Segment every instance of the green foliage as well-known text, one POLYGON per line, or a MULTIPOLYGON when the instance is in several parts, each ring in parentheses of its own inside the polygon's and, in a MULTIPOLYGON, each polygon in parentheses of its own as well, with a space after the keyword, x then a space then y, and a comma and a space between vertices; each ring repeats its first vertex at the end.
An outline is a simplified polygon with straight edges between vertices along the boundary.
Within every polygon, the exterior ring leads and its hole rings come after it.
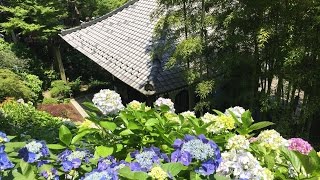
POLYGON ((49 0, 45 1, 31 1, 19 2, 10 0, 9 3, 10 6, 0 6, 1 11, 6 12, 7 17, 7 21, 0 23, 1 30, 9 34, 15 32, 19 32, 25 35, 31 35, 33 36, 38 35, 34 38, 38 38, 41 40, 45 40, 57 34, 63 27, 60 21, 66 17, 66 13, 63 7, 64 2, 60 1, 53 1, 49 0))
POLYGON ((60 119, 52 116, 44 111, 39 111, 34 107, 30 104, 26 103, 19 103, 15 101, 6 101, 1 105, 0 110, 4 113, 0 120, 0 124, 3 129, 7 134, 16 135, 24 135, 20 138, 26 137, 24 138, 30 138, 43 139, 49 142, 56 142, 57 139, 53 137, 57 137, 58 129, 62 123, 60 119))
POLYGON ((97 9, 93 12, 93 16, 101 16, 119 7, 128 1, 129 0, 97 0, 96 3, 96 5, 97 9))
POLYGON ((29 87, 33 94, 32 93, 33 99, 33 100, 37 101, 42 94, 42 86, 43 82, 40 80, 38 76, 31 74, 25 73, 21 73, 21 75, 24 80, 27 87, 29 87))
POLYGON ((56 98, 44 98, 42 102, 42 104, 58 104, 59 102, 60 101, 56 98))
POLYGON ((51 83, 51 88, 50 90, 51 96, 55 98, 62 99, 70 96, 71 91, 71 87, 65 82, 62 80, 56 80, 51 83))
POLYGON ((13 97, 18 99, 21 98, 25 100, 32 100, 33 98, 33 93, 32 91, 22 79, 20 76, 9 70, 5 69, 0 69, 0 101, 7 97, 13 97))

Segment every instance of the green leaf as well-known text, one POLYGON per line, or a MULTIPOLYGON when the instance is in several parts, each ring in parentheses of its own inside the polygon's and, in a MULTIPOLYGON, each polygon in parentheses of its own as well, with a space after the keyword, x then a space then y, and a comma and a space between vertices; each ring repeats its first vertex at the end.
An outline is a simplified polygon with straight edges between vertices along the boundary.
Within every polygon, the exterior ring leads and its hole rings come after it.
POLYGON ((190 173, 190 180, 201 180, 201 179, 200 175, 192 171, 190 173))
POLYGON ((151 127, 159 123, 159 119, 155 118, 152 118, 148 120, 147 121, 145 124, 145 126, 150 126, 151 127))
POLYGON ((95 152, 95 157, 106 157, 110 155, 112 155, 112 154, 114 150, 114 149, 113 147, 99 146, 94 149, 96 149, 95 152))
POLYGON ((134 174, 130 169, 130 168, 126 166, 126 167, 123 168, 118 171, 120 176, 121 176, 128 179, 134 179, 134 174))
POLYGON ((66 147, 59 144, 47 144, 47 146, 49 149, 58 150, 65 149, 66 147))
POLYGON ((147 173, 143 172, 134 172, 134 180, 144 180, 148 178, 149 176, 147 173))
POLYGON ((101 113, 100 112, 100 111, 93 103, 87 102, 83 102, 85 103, 82 103, 85 107, 92 111, 97 112, 101 113))
POLYGON ((120 136, 126 136, 134 134, 130 129, 127 129, 125 130, 121 132, 120 131, 120 136))
POLYGON ((80 132, 75 136, 72 138, 71 144, 74 144, 81 140, 82 138, 88 134, 96 131, 96 129, 86 129, 80 132))
POLYGON ((268 169, 272 169, 273 168, 275 164, 275 160, 273 156, 269 155, 265 155, 267 156, 264 156, 265 161, 268 168, 268 169))
POLYGON ((183 165, 184 164, 178 163, 166 163, 168 164, 163 164, 162 166, 163 170, 164 170, 169 173, 171 174, 169 175, 175 176, 179 174, 182 170, 186 170, 188 168, 183 165))
POLYGON ((69 146, 71 142, 72 138, 72 136, 71 132, 66 126, 62 125, 59 129, 59 137, 60 141, 64 143, 65 145, 69 146))
POLYGON ((105 121, 101 121, 100 123, 101 127, 102 127, 113 132, 117 127, 117 125, 113 122, 105 121))
POLYGON ((17 150, 15 149, 20 149, 26 145, 26 143, 24 142, 9 142, 5 144, 6 147, 5 151, 8 152, 12 152, 17 150))
POLYGON ((242 114, 241 119, 243 123, 244 127, 246 127, 246 128, 250 126, 253 122, 251 114, 252 113, 248 110, 246 111, 242 114))
POLYGON ((301 162, 294 152, 289 150, 285 147, 283 147, 282 146, 281 151, 286 158, 286 159, 290 161, 295 170, 299 173, 302 166, 301 162))
POLYGON ((267 121, 263 121, 261 122, 260 122, 253 124, 249 127, 250 132, 253 131, 261 129, 269 126, 274 125, 274 123, 267 121))
POLYGON ((128 129, 134 130, 136 129, 140 129, 142 128, 135 123, 136 122, 130 121, 128 125, 128 129))
POLYGON ((21 170, 22 175, 27 176, 25 177, 29 176, 30 172, 31 174, 32 169, 31 165, 23 160, 20 160, 20 163, 19 163, 21 170))

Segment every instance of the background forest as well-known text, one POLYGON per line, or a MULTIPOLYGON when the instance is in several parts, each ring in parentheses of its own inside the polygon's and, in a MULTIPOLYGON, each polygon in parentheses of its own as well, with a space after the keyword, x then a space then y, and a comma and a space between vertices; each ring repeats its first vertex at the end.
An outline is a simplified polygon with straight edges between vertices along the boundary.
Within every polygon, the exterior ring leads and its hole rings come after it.
MULTIPOLYGON (((318 117, 320 112, 320 50, 320 2, 312 0, 301 1, 297 0, 260 0, 256 1, 242 0, 160 0, 159 10, 154 16, 165 13, 161 18, 155 30, 155 34, 160 38, 164 38, 164 44, 156 49, 156 53, 167 51, 173 42, 177 45, 168 64, 168 68, 177 63, 182 64, 186 72, 185 76, 193 90, 200 99, 195 108, 200 113, 216 109, 226 109, 227 107, 239 105, 250 109, 256 120, 269 120, 277 123, 276 129, 285 136, 301 136, 314 142, 320 135, 316 128, 320 125, 318 117)), ((103 80, 103 75, 92 76, 92 69, 96 68, 96 64, 90 64, 86 58, 65 44, 58 35, 61 30, 72 27, 106 13, 122 5, 127 0, 0 0, 0 69, 6 69, 11 70, 0 73, 15 78, 10 73, 16 74, 26 81, 37 78, 29 75, 37 75, 41 89, 35 88, 30 93, 30 99, 37 101, 32 92, 39 95, 38 91, 49 88, 52 81, 60 79, 56 54, 57 48, 61 49, 67 76, 70 82, 75 82, 81 76, 82 81, 91 82, 95 79, 103 80)), ((2 81, 0 85, 0 98, 5 97, 4 93, 7 87, 2 81)), ((33 88, 22 86, 18 88, 33 88)))

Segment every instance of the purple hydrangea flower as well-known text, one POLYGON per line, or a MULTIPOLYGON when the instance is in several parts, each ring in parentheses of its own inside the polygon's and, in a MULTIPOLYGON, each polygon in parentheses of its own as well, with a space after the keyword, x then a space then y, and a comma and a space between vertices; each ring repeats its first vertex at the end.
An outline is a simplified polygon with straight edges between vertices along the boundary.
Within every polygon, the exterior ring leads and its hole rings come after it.
POLYGON ((190 135, 186 135, 183 140, 179 139, 175 140, 173 146, 175 150, 171 155, 171 162, 180 162, 186 166, 190 165, 194 161, 200 163, 200 167, 195 171, 198 173, 206 176, 209 175, 214 174, 216 170, 221 162, 221 155, 219 147, 212 141, 207 139, 204 135, 200 135, 197 137, 190 135))
POLYGON ((300 138, 292 138, 287 141, 289 141, 289 145, 288 149, 291 150, 297 151, 303 154, 308 155, 313 148, 312 147, 308 142, 300 138))
POLYGON ((46 145, 44 141, 37 141, 33 140, 27 144, 23 148, 19 150, 18 155, 25 161, 29 163, 32 163, 40 161, 40 159, 44 157, 48 157, 49 155, 49 150, 46 145))
POLYGON ((8 141, 10 141, 6 134, 1 131, 0 132, 0 143, 10 142, 8 141))
POLYGON ((67 172, 72 171, 70 170, 75 169, 79 168, 82 162, 83 161, 87 163, 92 156, 87 150, 77 150, 73 151, 69 150, 66 150, 64 151, 58 155, 58 161, 60 161, 64 171, 67 172))
POLYGON ((41 176, 43 177, 47 180, 59 180, 59 176, 57 170, 54 168, 53 168, 49 171, 42 171, 40 175, 41 176))
POLYGON ((131 157, 135 159, 135 161, 129 164, 132 171, 142 171, 146 172, 150 171, 150 170, 155 163, 158 164, 162 161, 169 162, 169 157, 165 154, 160 152, 160 149, 152 146, 153 147, 148 148, 144 148, 142 152, 136 151, 132 153, 131 152, 131 157))
POLYGON ((4 170, 9 169, 14 167, 14 165, 9 159, 5 151, 3 150, 5 150, 5 146, 3 145, 1 145, 0 148, 0 170, 4 170))

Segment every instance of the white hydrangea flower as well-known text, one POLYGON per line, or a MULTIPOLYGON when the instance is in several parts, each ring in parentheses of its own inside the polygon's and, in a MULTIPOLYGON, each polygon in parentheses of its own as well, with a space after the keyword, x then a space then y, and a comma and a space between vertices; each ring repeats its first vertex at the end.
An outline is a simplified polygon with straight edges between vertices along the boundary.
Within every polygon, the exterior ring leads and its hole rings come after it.
POLYGON ((171 112, 175 112, 174 103, 170 100, 172 99, 164 98, 161 97, 159 98, 155 101, 154 106, 157 108, 159 108, 163 105, 165 105, 169 107, 171 112))
POLYGON ((71 161, 74 159, 80 159, 81 160, 85 158, 87 154, 85 151, 76 151, 72 152, 70 155, 69 154, 67 158, 70 162, 71 161))
POLYGON ((192 111, 186 111, 179 114, 181 115, 185 118, 196 118, 196 116, 194 112, 192 111))
POLYGON ((92 100, 92 101, 97 108, 105 115, 114 114, 116 114, 125 107, 123 106, 120 95, 114 91, 107 89, 103 89, 105 90, 100 90, 100 92, 95 94, 93 99, 92 100))
POLYGON ((272 129, 273 130, 267 130, 263 131, 258 135, 257 140, 260 144, 261 145, 267 148, 269 148, 273 150, 276 150, 280 148, 278 147, 284 146, 288 146, 288 141, 281 136, 278 132, 272 129))
POLYGON ((226 110, 224 114, 228 116, 231 116, 230 112, 228 111, 230 111, 236 116, 240 123, 241 122, 242 122, 241 118, 242 114, 246 111, 245 110, 244 108, 239 106, 234 106, 236 107, 231 107, 226 110))
POLYGON ((233 177, 233 179, 241 179, 260 180, 265 178, 263 177, 268 177, 272 179, 272 173, 265 170, 259 163, 259 162, 250 152, 242 151, 230 150, 232 151, 224 152, 222 154, 222 161, 220 165, 217 170, 217 173, 221 174, 228 177, 233 177))
POLYGON ((29 152, 36 153, 36 154, 39 153, 40 149, 41 151, 42 145, 42 144, 38 142, 34 141, 29 142, 31 143, 26 144, 26 146, 25 146, 29 152))
POLYGON ((245 136, 241 135, 236 135, 230 138, 229 139, 226 146, 226 149, 243 150, 249 149, 250 141, 249 143, 249 139, 248 141, 245 136))

